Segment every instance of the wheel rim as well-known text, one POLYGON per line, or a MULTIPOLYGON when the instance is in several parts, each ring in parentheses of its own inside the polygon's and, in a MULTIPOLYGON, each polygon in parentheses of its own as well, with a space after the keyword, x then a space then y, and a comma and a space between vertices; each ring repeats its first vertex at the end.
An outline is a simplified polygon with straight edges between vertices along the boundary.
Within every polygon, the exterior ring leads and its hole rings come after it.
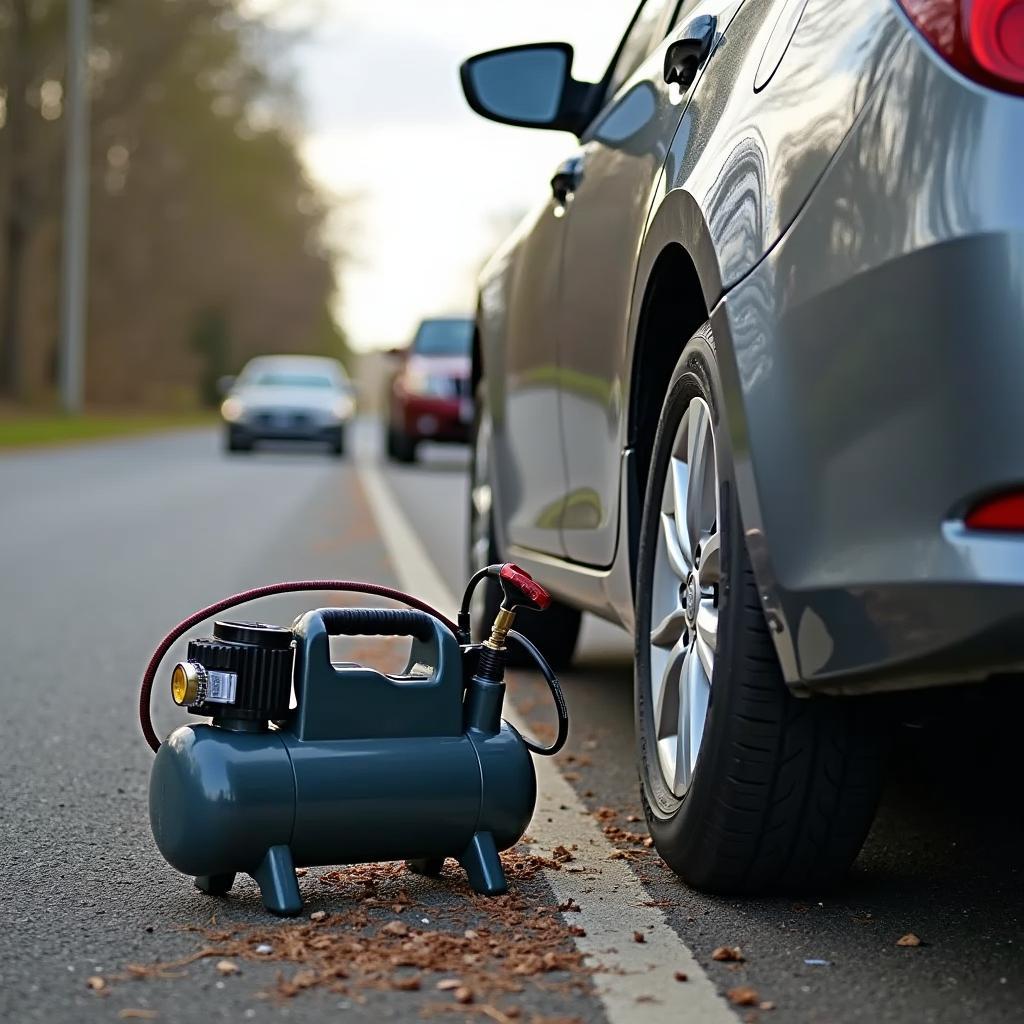
POLYGON ((649 706, 653 715, 659 763, 667 786, 678 799, 684 796, 691 783, 703 735, 711 691, 718 632, 718 598, 721 568, 719 489, 715 439, 709 407, 703 399, 693 397, 676 430, 663 489, 651 592, 649 706))
MULTIPOLYGON (((490 421, 482 409, 474 439, 470 503, 470 573, 491 564, 492 551, 491 522, 493 498, 489 471, 490 421)), ((476 588, 470 609, 473 622, 480 622, 484 613, 485 583, 476 588)))

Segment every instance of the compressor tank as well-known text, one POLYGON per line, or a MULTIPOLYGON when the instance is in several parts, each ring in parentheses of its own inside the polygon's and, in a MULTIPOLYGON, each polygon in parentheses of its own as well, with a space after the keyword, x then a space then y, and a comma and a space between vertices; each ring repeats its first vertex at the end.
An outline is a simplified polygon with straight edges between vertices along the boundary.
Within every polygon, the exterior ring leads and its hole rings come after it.
POLYGON ((305 614, 295 625, 294 683, 297 708, 279 724, 223 717, 218 724, 187 725, 177 728, 159 748, 150 779, 150 818, 156 844, 167 861, 209 893, 226 893, 238 871, 254 875, 269 910, 284 914, 297 913, 302 907, 294 867, 402 860, 427 873, 438 873, 445 857, 458 857, 476 891, 494 894, 506 891, 498 851, 512 846, 527 828, 536 800, 536 778, 530 753, 518 731, 499 718, 501 697, 488 704, 495 712, 481 717, 463 697, 462 655, 453 634, 437 620, 419 613, 372 609, 323 609, 305 614), (362 665, 330 663, 329 635, 394 630, 400 625, 415 637, 409 662, 416 670, 392 677, 362 665))
POLYGON ((155 842, 168 863, 183 873, 202 876, 255 871, 270 846, 289 846, 296 866, 442 858, 459 854, 477 832, 491 832, 498 851, 512 846, 526 830, 536 801, 536 781, 530 755, 516 731, 506 723, 493 735, 466 733, 458 736, 300 741, 288 731, 238 732, 206 724, 186 725, 174 731, 157 753, 150 781, 150 815, 155 842))

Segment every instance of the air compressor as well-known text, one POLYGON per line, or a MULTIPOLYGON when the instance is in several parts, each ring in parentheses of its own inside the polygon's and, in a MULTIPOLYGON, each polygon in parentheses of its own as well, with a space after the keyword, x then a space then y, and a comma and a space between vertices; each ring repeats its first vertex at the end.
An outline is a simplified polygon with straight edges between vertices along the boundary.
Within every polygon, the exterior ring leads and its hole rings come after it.
POLYGON ((475 892, 497 896, 508 889, 498 852, 517 843, 533 816, 537 782, 531 754, 551 755, 564 746, 569 715, 557 680, 536 646, 512 628, 519 609, 545 610, 551 597, 525 570, 507 562, 479 570, 468 583, 456 624, 419 599, 388 587, 356 581, 310 580, 274 584, 233 595, 189 616, 166 636, 152 656, 142 681, 140 708, 141 729, 156 755, 150 779, 149 804, 153 836, 163 857, 209 895, 226 895, 240 872, 254 877, 266 908, 277 915, 295 915, 303 909, 295 868, 404 859, 414 872, 438 876, 447 857, 457 858, 475 892), (169 682, 174 703, 211 721, 180 726, 161 744, 151 724, 150 703, 156 672, 171 645, 201 621, 259 597, 298 591, 339 591, 378 595, 402 602, 407 608, 321 608, 305 612, 288 628, 257 622, 215 621, 211 636, 189 640, 186 659, 173 667, 169 682), (557 709, 559 727, 555 742, 544 748, 501 719, 507 643, 519 644, 545 676, 557 709), (331 662, 331 636, 410 636, 409 662, 401 673, 390 675, 360 664, 331 662), (472 644, 469 609, 474 588, 489 579, 501 586, 503 599, 486 641, 472 644))

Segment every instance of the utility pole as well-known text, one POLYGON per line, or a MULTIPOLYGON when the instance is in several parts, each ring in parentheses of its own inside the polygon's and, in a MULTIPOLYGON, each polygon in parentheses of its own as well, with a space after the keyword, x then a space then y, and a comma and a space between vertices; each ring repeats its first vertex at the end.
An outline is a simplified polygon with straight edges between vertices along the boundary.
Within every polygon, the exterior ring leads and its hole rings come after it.
POLYGON ((87 304, 87 280, 90 160, 88 70, 91 0, 68 0, 67 38, 65 191, 64 195, 62 268, 60 314, 60 390, 62 407, 66 413, 78 413, 82 410, 84 357, 87 304))

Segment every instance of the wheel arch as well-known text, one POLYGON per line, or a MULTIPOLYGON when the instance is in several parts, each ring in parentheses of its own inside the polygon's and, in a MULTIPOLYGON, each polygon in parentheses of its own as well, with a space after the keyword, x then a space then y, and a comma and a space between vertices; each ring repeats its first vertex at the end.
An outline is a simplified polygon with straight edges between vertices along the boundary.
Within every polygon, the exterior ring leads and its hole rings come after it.
POLYGON ((650 218, 638 262, 630 324, 633 341, 629 367, 629 402, 624 446, 632 453, 632 470, 626 482, 630 492, 625 508, 629 509, 627 528, 631 582, 635 580, 640 518, 658 419, 672 371, 687 341, 708 318, 722 291, 720 268, 703 214, 693 196, 681 189, 669 191, 650 218))
POLYGON ((696 268, 687 250, 678 244, 671 244, 660 252, 655 262, 643 296, 633 357, 627 443, 635 452, 637 484, 641 497, 645 488, 659 415, 673 369, 688 339, 709 317, 696 268))

